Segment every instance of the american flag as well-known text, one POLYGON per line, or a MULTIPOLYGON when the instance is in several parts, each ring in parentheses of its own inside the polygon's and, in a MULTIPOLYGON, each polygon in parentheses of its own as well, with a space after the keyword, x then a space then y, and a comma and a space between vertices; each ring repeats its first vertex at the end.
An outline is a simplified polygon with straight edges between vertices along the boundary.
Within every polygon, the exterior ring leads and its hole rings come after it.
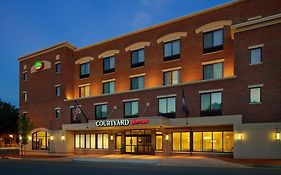
POLYGON ((76 101, 74 101, 73 115, 73 121, 77 121, 79 119, 79 115, 81 112, 81 111, 76 101))
POLYGON ((184 92, 183 87, 181 88, 182 90, 182 112, 187 116, 188 115, 188 111, 186 102, 184 92))

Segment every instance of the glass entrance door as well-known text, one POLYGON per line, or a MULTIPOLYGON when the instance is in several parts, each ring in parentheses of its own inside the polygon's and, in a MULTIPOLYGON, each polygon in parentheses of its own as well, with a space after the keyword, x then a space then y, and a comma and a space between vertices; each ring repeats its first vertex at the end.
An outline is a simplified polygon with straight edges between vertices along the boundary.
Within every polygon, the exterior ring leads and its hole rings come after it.
POLYGON ((143 130, 135 130, 132 132, 126 132, 125 139, 126 148, 125 149, 125 153, 138 154, 152 154, 151 143, 151 132, 146 132, 143 130))

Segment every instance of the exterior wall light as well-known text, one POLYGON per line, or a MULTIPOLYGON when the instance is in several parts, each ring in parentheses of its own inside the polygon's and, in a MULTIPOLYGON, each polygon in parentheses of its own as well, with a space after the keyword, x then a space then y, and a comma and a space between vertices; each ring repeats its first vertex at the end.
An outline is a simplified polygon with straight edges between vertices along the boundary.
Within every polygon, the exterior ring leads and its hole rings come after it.
POLYGON ((11 137, 9 138, 13 139, 13 135, 12 134, 8 136, 11 137))
POLYGON ((61 137, 62 142, 63 141, 65 141, 65 136, 63 134, 61 137))
POLYGON ((53 141, 54 140, 54 136, 50 136, 50 140, 53 141))
POLYGON ((28 136, 28 140, 31 140, 33 138, 30 136, 28 136))
POLYGON ((240 131, 238 134, 238 140, 242 140, 242 133, 240 131))
POLYGON ((169 136, 170 135, 166 134, 165 139, 167 142, 169 140, 169 136))
POLYGON ((22 136, 20 134, 19 139, 20 140, 22 140, 22 136))
POLYGON ((276 132, 276 140, 280 140, 280 132, 276 132))
POLYGON ((114 138, 112 134, 110 137, 110 140, 113 140, 114 138))

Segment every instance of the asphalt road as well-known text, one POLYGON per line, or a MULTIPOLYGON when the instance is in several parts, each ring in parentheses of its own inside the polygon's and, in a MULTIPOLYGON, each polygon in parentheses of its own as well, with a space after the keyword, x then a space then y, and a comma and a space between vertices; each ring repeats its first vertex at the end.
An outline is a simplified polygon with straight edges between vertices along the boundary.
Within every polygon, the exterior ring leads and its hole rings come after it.
POLYGON ((152 165, 143 165, 121 164, 115 164, 93 163, 87 163, 67 161, 52 161, 18 160, 8 160, 2 159, 0 162, 0 175, 20 175, 18 174, 26 175, 76 175, 80 174, 103 175, 181 175, 185 175, 189 174, 196 175, 248 175, 281 175, 281 168, 258 167, 242 168, 215 168, 193 167, 175 167, 152 165))

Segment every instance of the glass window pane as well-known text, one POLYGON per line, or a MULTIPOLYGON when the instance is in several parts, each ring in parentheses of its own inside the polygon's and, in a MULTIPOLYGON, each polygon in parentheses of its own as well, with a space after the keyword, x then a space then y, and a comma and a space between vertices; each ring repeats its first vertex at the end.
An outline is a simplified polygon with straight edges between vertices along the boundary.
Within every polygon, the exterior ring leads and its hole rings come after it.
POLYGON ((174 113, 175 112, 176 104, 174 96, 173 98, 168 98, 168 108, 167 112, 170 113, 174 113))
POLYGON ((213 132, 213 151, 216 152, 222 152, 222 132, 213 132))
POLYGON ((111 69, 115 68, 115 57, 111 57, 109 61, 109 68, 111 69))
POLYGON ((204 68, 204 79, 206 80, 214 78, 213 77, 213 65, 211 64, 209 65, 204 65, 203 70, 204 68))
POLYGON ((173 46, 173 53, 171 54, 176 55, 180 54, 180 40, 176 40, 178 41, 173 41, 172 45, 173 44, 172 48, 173 46))
POLYGON ((130 115, 138 115, 138 102, 131 102, 132 106, 132 112, 131 110, 132 114, 130 115))
POLYGON ((261 88, 251 88, 250 91, 250 103, 260 103, 261 101, 261 95, 260 91, 261 93, 261 88))
POLYGON ((85 148, 85 134, 81 134, 80 137, 80 148, 85 148))
POLYGON ((162 112, 162 114, 167 113, 167 106, 166 101, 168 100, 164 99, 159 99, 159 111, 160 115, 162 112))
POLYGON ((144 87, 144 76, 140 76, 142 77, 138 77, 138 89, 143 89, 144 87))
POLYGON ((188 132, 182 132, 181 135, 181 139, 182 143, 180 144, 182 145, 181 148, 182 146, 182 151, 189 151, 190 149, 190 133, 188 132))
POLYGON ((224 77, 223 76, 223 63, 216 63, 218 64, 214 64, 214 78, 216 79, 224 77))
POLYGON ((97 147, 98 149, 102 149, 103 147, 103 134, 97 134, 97 147))
POLYGON ((156 150, 162 150, 162 146, 163 148, 162 144, 163 140, 163 136, 161 135, 156 135, 156 150))
POLYGON ((201 94, 201 111, 206 111, 211 109, 210 99, 210 97, 211 99, 210 94, 201 94))
POLYGON ((133 90, 138 89, 138 79, 136 76, 135 78, 131 78, 131 89, 133 90))
POLYGON ((125 110, 124 108, 125 112, 125 116, 130 116, 131 114, 131 104, 128 102, 126 102, 125 105, 125 110))
POLYGON ((91 134, 91 148, 94 149, 96 148, 96 139, 95 134, 91 134))
POLYGON ((75 146, 73 147, 77 148, 80 148, 80 136, 81 135, 77 134, 75 136, 75 146))
POLYGON ((172 55, 172 47, 171 43, 164 43, 164 57, 168 57, 172 55))
POLYGON ((211 109, 214 110, 221 110, 222 99, 221 96, 221 92, 216 92, 218 93, 212 93, 211 96, 212 99, 211 100, 212 105, 211 103, 211 109))
POLYGON ((212 32, 207 32, 209 33, 204 33, 204 48, 209 48, 213 46, 213 37, 212 32))
POLYGON ((212 151, 212 132, 203 132, 203 151, 212 151))
POLYGON ((202 132, 193 132, 193 151, 202 151, 202 132))
POLYGON ((173 135, 173 150, 176 151, 180 151, 181 147, 180 149, 180 133, 178 132, 174 132, 173 135))
POLYGON ((109 142, 108 138, 108 134, 103 134, 103 147, 104 149, 108 149, 108 140, 109 142))
POLYGON ((170 85, 172 82, 172 75, 171 74, 173 73, 169 72, 164 72, 164 85, 170 85))
POLYGON ((256 64, 261 63, 261 48, 255 48, 257 49, 252 49, 250 50, 251 58, 251 64, 256 64))
POLYGON ((223 30, 221 29, 213 32, 214 36, 214 46, 219 46, 223 44, 223 30))
POLYGON ((110 82, 110 93, 114 93, 115 91, 115 82, 110 82))
POLYGON ((100 105, 97 105, 96 108, 96 118, 101 118, 101 112, 102 110, 100 105))
POLYGON ((176 71, 172 71, 172 84, 179 84, 179 72, 181 71, 178 70, 176 71))
POLYGON ((233 152, 233 132, 223 132, 223 151, 226 152, 233 152))
POLYGON ((107 118, 107 105, 102 105, 101 114, 102 118, 107 118))
POLYGON ((140 49, 138 52, 138 62, 144 62, 144 49, 140 49))
POLYGON ((89 149, 90 147, 90 134, 86 134, 86 148, 89 149))
POLYGON ((116 136, 115 143, 115 149, 121 149, 121 136, 116 136))

